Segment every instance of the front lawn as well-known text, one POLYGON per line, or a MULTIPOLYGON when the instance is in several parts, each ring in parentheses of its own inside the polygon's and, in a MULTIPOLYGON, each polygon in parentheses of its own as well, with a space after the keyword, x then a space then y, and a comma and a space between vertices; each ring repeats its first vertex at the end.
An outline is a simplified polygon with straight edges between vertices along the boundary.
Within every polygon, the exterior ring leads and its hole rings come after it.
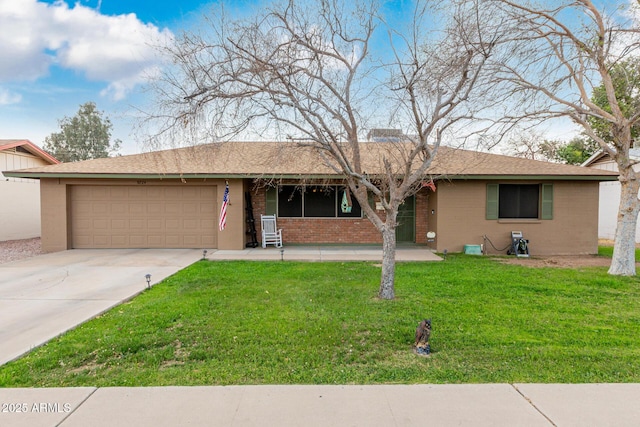
POLYGON ((219 262, 199 261, 130 301, 54 340, 21 359, 0 368, 0 386, 12 387, 278 384, 473 383, 532 382, 537 383, 640 382, 640 282, 637 278, 610 277, 604 268, 581 269, 533 268, 505 265, 487 257, 451 255, 443 262, 397 264, 396 301, 379 301, 376 296, 381 268, 374 263, 242 262, 219 262), (416 356, 412 351, 415 327, 424 317, 432 318, 431 357, 416 356))

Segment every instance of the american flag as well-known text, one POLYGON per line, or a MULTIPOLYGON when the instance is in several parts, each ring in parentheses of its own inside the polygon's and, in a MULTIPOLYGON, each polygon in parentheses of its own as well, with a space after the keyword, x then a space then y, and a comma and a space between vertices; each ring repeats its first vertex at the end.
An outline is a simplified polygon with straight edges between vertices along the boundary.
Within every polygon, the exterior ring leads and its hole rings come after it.
POLYGON ((225 189, 221 208, 219 218, 219 231, 223 231, 225 229, 226 225, 226 218, 227 208, 229 201, 229 187, 227 182, 225 189))

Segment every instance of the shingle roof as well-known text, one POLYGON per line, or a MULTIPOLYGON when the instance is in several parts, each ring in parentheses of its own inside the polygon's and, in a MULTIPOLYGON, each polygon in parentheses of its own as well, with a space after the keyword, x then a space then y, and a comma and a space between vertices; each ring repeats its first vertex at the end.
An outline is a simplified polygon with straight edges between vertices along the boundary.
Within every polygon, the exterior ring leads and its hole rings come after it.
MULTIPOLYGON (((225 142, 108 158, 98 159, 40 167, 11 172, 12 176, 29 177, 92 177, 111 178, 141 176, 148 177, 185 177, 189 176, 208 177, 278 177, 293 178, 305 176, 325 177, 339 175, 327 165, 319 154, 308 148, 302 148, 292 143, 260 142, 225 142)), ((428 172, 429 175, 453 178, 521 177, 582 179, 609 180, 616 179, 616 174, 608 171, 525 159, 441 146, 428 172)), ((362 144, 362 168, 372 176, 383 171, 380 159, 384 156, 392 161, 403 158, 408 145, 393 143, 380 143, 368 142, 362 144)))
POLYGON ((41 158, 47 162, 51 164, 56 164, 60 162, 53 156, 43 150, 28 140, 2 139, 0 139, 0 151, 7 150, 13 148, 21 147, 30 153, 36 156, 41 158))

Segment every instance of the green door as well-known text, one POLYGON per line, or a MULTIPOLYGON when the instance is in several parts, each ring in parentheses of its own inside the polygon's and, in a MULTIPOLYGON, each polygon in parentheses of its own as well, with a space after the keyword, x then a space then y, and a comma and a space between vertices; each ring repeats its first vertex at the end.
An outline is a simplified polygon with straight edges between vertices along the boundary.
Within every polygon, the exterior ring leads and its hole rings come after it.
POLYGON ((399 209, 397 219, 398 224, 396 230, 396 237, 397 243, 415 243, 415 196, 411 196, 406 199, 399 209))

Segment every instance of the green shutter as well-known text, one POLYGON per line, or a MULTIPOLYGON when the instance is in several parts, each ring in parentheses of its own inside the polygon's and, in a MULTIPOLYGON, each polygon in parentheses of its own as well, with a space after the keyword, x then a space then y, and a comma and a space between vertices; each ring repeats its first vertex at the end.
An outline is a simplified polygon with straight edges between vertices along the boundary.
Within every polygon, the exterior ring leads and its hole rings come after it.
POLYGON ((487 184, 486 197, 486 220, 498 220, 499 192, 499 184, 487 184))
POLYGON ((265 211, 266 209, 265 215, 277 215, 277 198, 278 192, 276 187, 269 187, 266 191, 266 202, 265 211))
POLYGON ((549 220, 553 219, 553 184, 542 184, 541 189, 542 194, 541 199, 541 219, 545 220, 549 220))

